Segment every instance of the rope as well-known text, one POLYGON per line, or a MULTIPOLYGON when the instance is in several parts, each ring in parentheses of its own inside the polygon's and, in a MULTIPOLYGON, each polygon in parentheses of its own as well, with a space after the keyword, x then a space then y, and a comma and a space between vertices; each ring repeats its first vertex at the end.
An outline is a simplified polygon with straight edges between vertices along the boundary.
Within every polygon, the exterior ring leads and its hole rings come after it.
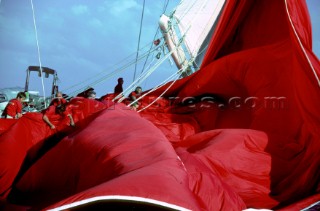
POLYGON ((162 87, 169 81, 177 75, 177 72, 173 74, 166 79, 158 85, 152 89, 150 90, 149 91, 138 98, 133 102, 127 105, 128 107, 130 106, 144 97, 154 91, 162 87))
MULTIPOLYGON (((118 99, 119 97, 123 95, 127 95, 133 89, 132 87, 136 86, 146 79, 149 75, 157 69, 160 64, 162 64, 166 59, 168 57, 172 54, 173 50, 172 52, 168 54, 154 65, 150 70, 146 71, 142 74, 132 83, 127 87, 124 91, 114 98, 114 100, 118 99)), ((120 100, 119 102, 121 102, 120 100)))
POLYGON ((286 9, 288 16, 289 20, 295 35, 304 54, 310 66, 317 81, 320 88, 320 80, 316 72, 316 71, 313 66, 311 61, 310 60, 302 43, 295 28, 290 15, 288 7, 287 0, 285 0, 286 8, 286 9))
MULTIPOLYGON (((162 63, 178 48, 182 42, 184 38, 184 36, 183 36, 178 45, 173 49, 164 57, 158 62, 157 63, 154 67, 153 69, 150 70, 150 71, 151 73, 143 77, 147 78, 145 77, 147 77, 162 63), (151 71, 152 70, 152 72, 151 71)), ((128 106, 130 106, 134 103, 138 101, 138 100, 142 98, 142 97, 139 98, 129 104, 128 106)), ((153 90, 155 90, 161 87, 158 87, 153 90)), ((183 69, 185 70, 188 66, 187 66, 183 69)), ((182 71, 180 70, 182 69, 178 70, 178 72, 182 71)), ((171 77, 170 75, 169 79, 171 77)))
POLYGON ((169 0, 167 0, 165 4, 164 3, 163 12, 161 13, 165 13, 166 10, 169 2, 169 0))
MULTIPOLYGON (((151 66, 154 62, 156 57, 154 56, 153 55, 153 59, 148 66, 147 69, 150 69, 151 66)), ((143 87, 146 87, 147 81, 148 78, 147 77, 144 83, 143 87)), ((141 84, 142 84, 142 83, 141 82, 141 84)))
POLYGON ((157 98, 145 107, 137 111, 138 113, 148 108, 161 98, 174 84, 179 78, 181 76, 188 66, 187 66, 184 68, 179 70, 183 70, 180 73, 179 77, 172 82, 157 98))
MULTIPOLYGON (((128 88, 117 96, 117 97, 124 93, 128 90, 133 86, 137 84, 137 85, 139 84, 146 79, 149 75, 157 69, 159 65, 163 63, 174 51, 176 51, 179 46, 180 46, 184 39, 187 32, 190 27, 189 26, 185 33, 179 41, 178 45, 175 46, 168 54, 155 64, 153 68, 148 71, 144 76, 142 76, 138 79, 131 84, 128 88), (143 78, 141 82, 140 79, 141 77, 143 78)), ((120 100, 117 102, 121 102, 123 100, 120 100)), ((118 98, 114 98, 115 101, 118 98)))
MULTIPOLYGON (((174 80, 158 97, 153 101, 145 107, 137 111, 138 112, 140 112, 148 108, 161 98, 174 84, 188 67, 189 65, 186 66, 186 67, 179 69, 178 74, 179 72, 179 77, 174 80)), ((148 94, 154 91, 155 90, 161 88, 159 87, 158 87, 153 90, 152 90, 140 97, 130 104, 127 106, 131 106, 131 105, 147 95, 148 94)), ((192 63, 194 59, 192 59, 188 62, 191 63, 192 63)), ((165 85, 164 83, 161 87, 164 85, 165 85)), ((170 75, 169 79, 171 77, 170 75)))
MULTIPOLYGON (((132 87, 139 84, 143 81, 150 75, 151 75, 151 73, 155 71, 160 65, 161 64, 174 52, 181 43, 183 41, 184 37, 185 36, 183 36, 179 43, 180 44, 173 49, 166 55, 153 66, 153 68, 152 68, 148 71, 141 75, 140 76, 138 79, 131 84, 129 86, 126 90, 121 93, 122 94, 124 93, 129 94, 125 92, 127 92, 127 90, 131 89, 131 87, 132 87)), ((113 99, 116 100, 116 99, 117 98, 113 99)), ((121 102, 120 100, 119 102, 121 102)))
POLYGON ((33 14, 33 20, 35 32, 37 47, 38 53, 39 67, 40 65, 41 78, 43 93, 44 104, 46 108, 47 106, 46 107, 45 93, 45 89, 44 85, 43 76, 41 60, 40 48, 39 46, 38 35, 37 31, 35 15, 33 3, 33 0, 30 0, 33 14))
MULTIPOLYGON (((137 60, 139 52, 140 40, 141 36, 142 26, 144 14, 145 4, 145 0, 144 0, 143 4, 142 15, 141 14, 140 28, 138 42, 137 52, 136 56, 136 60, 137 60)), ((133 82, 135 80, 136 74, 137 63, 136 61, 134 74, 133 78, 133 82)))
MULTIPOLYGON (((140 73, 141 75, 144 70, 149 57, 149 55, 148 55, 145 61, 142 69, 140 73)), ((165 4, 164 5, 162 13, 165 13, 166 10, 169 2, 169 0, 167 0, 165 4)), ((156 38, 159 32, 160 27, 158 25, 157 30, 153 38, 153 40, 156 40, 156 38)), ((154 44, 152 41, 149 51, 151 50, 154 44)))
MULTIPOLYGON (((147 62, 149 58, 149 54, 150 55, 149 53, 145 61, 142 69, 140 73, 141 75, 143 73, 147 62)), ((156 38, 159 31, 159 27, 158 26, 155 36, 153 38, 154 41, 155 39, 156 38)), ((154 44, 152 41, 149 51, 150 52, 154 44)))
MULTIPOLYGON (((187 62, 190 64, 185 67, 178 70, 178 72, 172 75, 165 80, 162 84, 163 85, 158 86, 154 88, 148 92, 141 96, 133 102, 128 105, 128 107, 132 105, 134 103, 138 101, 150 93, 164 86, 167 82, 168 81, 172 79, 175 75, 179 73, 179 77, 173 81, 173 82, 159 97, 155 100, 142 109, 141 108, 138 112, 142 111, 149 107, 153 104, 165 94, 179 78, 190 65, 191 64, 193 63, 196 56, 193 58, 192 58, 187 62)), ((198 54, 200 54, 204 51, 205 47, 201 52, 198 52, 198 54)))

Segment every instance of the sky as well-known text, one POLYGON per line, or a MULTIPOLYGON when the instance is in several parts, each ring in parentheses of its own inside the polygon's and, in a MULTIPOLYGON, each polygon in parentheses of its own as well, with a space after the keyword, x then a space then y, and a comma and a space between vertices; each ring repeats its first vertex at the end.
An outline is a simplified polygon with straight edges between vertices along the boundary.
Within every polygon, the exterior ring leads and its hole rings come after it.
MULTIPOLYGON (((59 82, 59 89, 67 93, 87 86, 91 84, 99 96, 112 92, 118 77, 124 77, 124 89, 133 81, 134 70, 138 75, 142 70, 142 61, 137 67, 133 65, 122 68, 123 72, 114 75, 106 80, 96 83, 94 81, 108 74, 135 59, 139 39, 140 23, 144 0, 97 0, 93 1, 83 0, 33 0, 33 5, 39 46, 41 66, 53 68, 58 72, 59 82)), ((15 87, 24 87, 27 67, 31 65, 40 66, 32 8, 30 0, 0 0, 0 88, 15 87)), ((159 18, 163 11, 166 0, 145 0, 145 6, 141 31, 140 48, 144 46, 148 49, 157 32, 159 18)), ((320 0, 307 0, 313 28, 313 50, 320 59, 320 0)), ((176 71, 176 67, 169 61, 162 67, 155 71, 150 79, 141 84, 144 89, 152 88, 176 71)), ((41 80, 34 73, 31 78, 30 90, 42 90, 41 80)), ((170 0, 165 14, 169 14, 180 0, 170 0)), ((44 79, 46 96, 51 90, 52 78, 44 79)))

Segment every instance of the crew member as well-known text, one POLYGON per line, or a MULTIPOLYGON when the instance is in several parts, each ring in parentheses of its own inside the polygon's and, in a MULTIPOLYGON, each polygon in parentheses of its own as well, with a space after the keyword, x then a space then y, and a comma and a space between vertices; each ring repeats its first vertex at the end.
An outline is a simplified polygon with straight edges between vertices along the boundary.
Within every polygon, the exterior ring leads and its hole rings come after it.
POLYGON ((139 98, 140 95, 142 91, 142 89, 139 85, 138 87, 136 87, 135 91, 131 92, 129 96, 129 101, 133 102, 135 103, 132 104, 131 107, 133 110, 138 110, 136 109, 140 106, 139 105, 138 101, 135 100, 138 98, 139 98), (135 101, 137 102, 135 102, 133 101, 135 101))
POLYGON ((66 99, 63 98, 63 93, 61 92, 57 92, 56 95, 56 97, 51 101, 50 106, 52 105, 56 106, 67 103, 66 99))
POLYGON ((90 91, 88 91, 87 94, 87 98, 90 99, 95 99, 96 97, 96 92, 92 90, 90 91))
POLYGON ((122 86, 124 82, 123 78, 118 78, 118 83, 114 88, 114 95, 115 97, 119 95, 119 94, 123 92, 123 87, 122 86))
POLYGON ((69 118, 70 122, 69 125, 71 126, 75 126, 75 124, 71 114, 66 110, 66 104, 61 104, 56 106, 54 105, 49 106, 43 115, 43 120, 48 124, 51 129, 55 129, 57 125, 63 124, 66 119, 64 118, 69 118))
POLYGON ((25 92, 19 92, 16 97, 15 99, 12 99, 9 101, 2 114, 2 118, 4 118, 19 119, 21 116, 22 118, 22 102, 26 99, 26 95, 25 92))

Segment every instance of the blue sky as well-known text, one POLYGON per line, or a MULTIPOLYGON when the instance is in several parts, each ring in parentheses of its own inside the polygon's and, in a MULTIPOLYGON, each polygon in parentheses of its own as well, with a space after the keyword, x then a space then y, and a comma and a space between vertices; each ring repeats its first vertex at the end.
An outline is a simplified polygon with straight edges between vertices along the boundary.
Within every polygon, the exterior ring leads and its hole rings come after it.
MULTIPOLYGON (((42 66, 49 67, 57 70, 60 79, 59 88, 64 90, 78 84, 82 87, 88 84, 91 78, 97 75, 104 75, 116 69, 114 65, 131 55, 130 59, 134 58, 137 49, 143 0, 97 0, 93 1, 81 0, 57 0, 53 1, 43 0, 33 0, 41 57, 42 66)), ((26 75, 25 71, 29 65, 39 65, 32 11, 30 0, 1 0, 0 7, 0 43, 1 47, 0 54, 0 88, 19 86, 24 87, 26 75)), ((165 1, 146 0, 140 47, 149 45, 155 35, 158 25, 158 19, 162 13, 165 1)), ((320 0, 307 0, 312 18, 313 30, 313 45, 314 51, 320 58, 320 0)), ((94 86, 99 96, 112 91, 118 77, 123 77, 125 81, 124 88, 132 82, 135 66, 130 66, 122 73, 94 86)), ((157 81, 161 81, 177 69, 168 62, 165 66, 156 71, 152 78, 156 78, 142 84, 144 88, 150 88, 157 85, 157 81)), ((41 80, 35 76, 31 80, 32 84, 29 89, 41 90, 41 80)), ((180 0, 170 0, 167 15, 180 0)), ((52 80, 45 80, 46 93, 49 93, 52 80)), ((137 67, 137 73, 141 72, 141 66, 137 67)))

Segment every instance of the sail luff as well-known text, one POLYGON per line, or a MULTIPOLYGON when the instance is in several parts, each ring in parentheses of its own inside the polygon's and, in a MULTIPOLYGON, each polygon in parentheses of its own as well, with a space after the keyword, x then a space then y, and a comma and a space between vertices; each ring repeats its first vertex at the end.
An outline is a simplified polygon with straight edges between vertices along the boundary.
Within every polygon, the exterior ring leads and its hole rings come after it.
POLYGON ((181 4, 177 8, 174 14, 174 18, 178 24, 178 27, 181 33, 182 34, 186 34, 185 42, 185 44, 191 56, 194 57, 197 55, 201 46, 214 25, 215 22, 218 17, 223 6, 226 0, 216 0, 212 1, 204 0, 193 0, 193 2, 185 1, 181 2, 181 4), (186 30, 190 30, 187 34, 186 30))

